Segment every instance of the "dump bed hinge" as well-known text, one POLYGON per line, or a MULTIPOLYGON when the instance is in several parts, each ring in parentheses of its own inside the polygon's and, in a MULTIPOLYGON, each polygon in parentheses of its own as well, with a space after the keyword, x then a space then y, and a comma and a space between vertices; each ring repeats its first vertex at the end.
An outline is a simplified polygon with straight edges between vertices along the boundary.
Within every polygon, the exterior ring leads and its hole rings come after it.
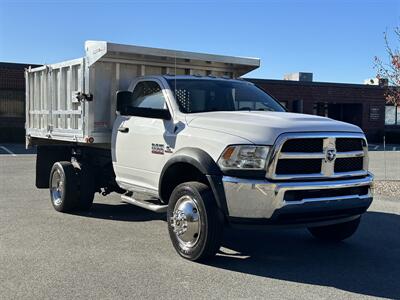
POLYGON ((89 101, 93 101, 93 95, 89 93, 89 94, 84 93, 80 92, 75 92, 75 97, 78 102, 89 101))

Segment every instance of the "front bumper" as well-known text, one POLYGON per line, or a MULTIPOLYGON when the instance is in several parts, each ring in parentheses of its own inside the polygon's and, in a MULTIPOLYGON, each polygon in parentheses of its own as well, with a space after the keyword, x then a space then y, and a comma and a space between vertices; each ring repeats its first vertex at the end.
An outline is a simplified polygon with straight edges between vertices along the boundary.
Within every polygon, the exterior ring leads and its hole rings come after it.
POLYGON ((224 176, 222 179, 225 195, 229 218, 232 222, 248 222, 259 221, 270 224, 288 224, 309 223, 344 218, 359 215, 366 211, 372 201, 373 187, 373 177, 371 173, 367 176, 362 178, 341 180, 327 181, 285 182, 271 182, 267 180, 256 180, 224 176), (352 193, 348 195, 344 194, 351 188, 359 188, 363 187, 363 193, 357 194, 352 193), (287 198, 290 192, 291 196, 307 194, 310 190, 312 197, 296 198, 295 200, 287 198), (330 191, 337 193, 329 196, 330 191))

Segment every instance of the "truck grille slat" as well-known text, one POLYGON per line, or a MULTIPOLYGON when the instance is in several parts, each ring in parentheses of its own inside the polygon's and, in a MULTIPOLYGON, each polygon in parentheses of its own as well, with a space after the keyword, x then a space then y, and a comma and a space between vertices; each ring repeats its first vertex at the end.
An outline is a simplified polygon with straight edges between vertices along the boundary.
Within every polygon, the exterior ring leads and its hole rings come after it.
POLYGON ((290 153, 291 152, 306 152, 304 153, 322 152, 323 150, 323 139, 319 139, 315 138, 317 139, 298 139, 288 140, 283 146, 281 151, 284 152, 290 153))
POLYGON ((346 172, 357 171, 362 170, 363 166, 363 157, 354 157, 350 158, 340 158, 336 159, 334 168, 335 172, 346 172))
POLYGON ((268 167, 267 173, 267 177, 278 180, 297 179, 304 179, 333 178, 355 176, 366 175, 368 162, 367 151, 367 144, 365 138, 362 134, 339 134, 328 133, 326 134, 294 134, 281 137, 277 142, 274 148, 271 162, 268 167))
POLYGON ((286 201, 300 201, 306 199, 330 197, 351 196, 360 196, 367 195, 369 191, 369 186, 363 186, 361 187, 353 187, 336 189, 316 190, 301 190, 289 191, 285 192, 284 199, 286 201))
POLYGON ((321 171, 321 159, 280 159, 278 162, 276 170, 277 175, 278 174, 315 174, 315 173, 319 174, 321 171))
POLYGON ((361 151, 363 150, 363 146, 362 139, 342 138, 337 138, 336 141, 336 150, 339 152, 357 151, 361 151))

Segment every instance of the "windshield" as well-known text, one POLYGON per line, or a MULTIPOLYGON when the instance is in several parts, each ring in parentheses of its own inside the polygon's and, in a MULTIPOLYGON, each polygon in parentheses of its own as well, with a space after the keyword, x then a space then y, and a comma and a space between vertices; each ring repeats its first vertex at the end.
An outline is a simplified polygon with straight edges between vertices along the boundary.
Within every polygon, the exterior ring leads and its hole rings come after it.
POLYGON ((276 111, 281 112, 285 110, 279 103, 261 89, 248 82, 242 82, 225 80, 181 79, 169 79, 168 82, 173 93, 177 101, 181 112, 186 113, 192 113, 216 111, 237 111, 241 110, 248 111, 254 110, 263 111, 276 111))

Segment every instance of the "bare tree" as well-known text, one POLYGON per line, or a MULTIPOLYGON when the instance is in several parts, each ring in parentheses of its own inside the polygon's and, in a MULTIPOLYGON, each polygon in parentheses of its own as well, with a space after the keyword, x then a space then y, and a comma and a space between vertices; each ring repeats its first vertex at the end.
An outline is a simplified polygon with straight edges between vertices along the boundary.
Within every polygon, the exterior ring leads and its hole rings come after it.
POLYGON ((384 39, 386 51, 388 55, 388 62, 381 59, 377 57, 374 58, 374 67, 377 72, 377 78, 384 78, 388 80, 388 84, 387 88, 385 92, 385 96, 388 104, 392 104, 396 106, 400 106, 400 53, 399 49, 400 39, 400 27, 394 27, 394 40, 396 44, 395 46, 391 45, 388 38, 388 31, 384 32, 384 39))

